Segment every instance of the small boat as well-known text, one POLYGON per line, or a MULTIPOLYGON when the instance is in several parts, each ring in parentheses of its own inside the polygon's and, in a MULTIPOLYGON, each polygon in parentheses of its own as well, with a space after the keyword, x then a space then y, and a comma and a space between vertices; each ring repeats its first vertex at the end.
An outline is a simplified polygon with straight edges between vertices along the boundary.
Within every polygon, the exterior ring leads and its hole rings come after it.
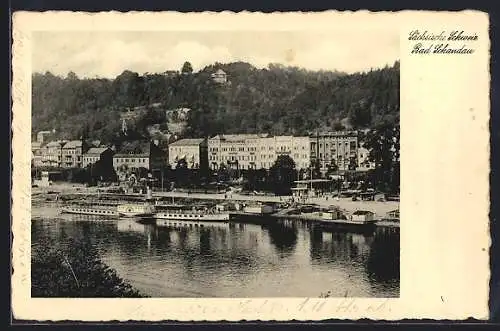
POLYGON ((370 211, 358 210, 351 214, 350 216, 341 218, 324 218, 319 221, 321 225, 339 225, 360 226, 368 226, 373 225, 377 222, 374 218, 374 213, 370 211))
POLYGON ((386 214, 386 218, 384 218, 384 221, 388 221, 399 222, 400 220, 400 214, 399 209, 397 209, 392 211, 391 211, 386 214))
POLYGON ((375 214, 373 212, 364 210, 357 210, 349 216, 349 221, 354 222, 352 223, 367 224, 373 224, 376 222, 374 218, 375 214))
POLYGON ((264 204, 258 204, 254 205, 246 206, 243 208, 243 212, 247 214, 264 215, 268 214, 272 214, 274 212, 274 208, 272 206, 264 204))
POLYGON ((148 203, 141 204, 133 203, 126 204, 122 204, 117 206, 117 212, 119 216, 124 217, 152 217, 155 213, 155 206, 148 203))
POLYGON ((85 207, 87 206, 69 206, 67 207, 63 207, 61 210, 62 213, 77 214, 86 215, 107 216, 111 216, 115 217, 118 216, 118 211, 107 208, 85 207))

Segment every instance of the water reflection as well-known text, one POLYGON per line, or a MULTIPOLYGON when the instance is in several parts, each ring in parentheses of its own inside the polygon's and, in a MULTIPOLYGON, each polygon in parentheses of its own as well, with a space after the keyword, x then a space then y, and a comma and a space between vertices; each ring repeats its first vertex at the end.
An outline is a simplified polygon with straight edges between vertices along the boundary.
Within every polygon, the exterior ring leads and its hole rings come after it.
POLYGON ((367 269, 370 279, 373 283, 387 283, 399 281, 400 273, 400 246, 399 235, 398 240, 394 240, 395 232, 386 230, 386 231, 381 230, 376 232, 373 242, 371 246, 372 251, 367 262, 367 269))
POLYGON ((293 224, 289 223, 281 222, 270 224, 264 227, 268 232, 270 237, 270 241, 274 246, 277 252, 282 253, 288 253, 293 252, 296 246, 297 242, 297 228, 293 224))
POLYGON ((32 221, 32 245, 42 242, 44 237, 49 237, 63 243, 71 239, 87 241, 97 248, 105 262, 133 285, 147 295, 165 297, 240 297, 307 296, 316 297, 330 289, 336 295, 342 295, 346 290, 350 295, 364 297, 399 296, 399 233, 377 232, 370 234, 358 234, 321 231, 302 223, 284 222, 263 225, 249 224, 238 224, 202 227, 188 226, 157 226, 153 224, 142 224, 132 220, 119 220, 102 222, 84 221, 48 221, 32 221))
POLYGON ((310 252, 312 260, 316 262, 322 263, 336 260, 344 262, 348 262, 365 260, 370 253, 371 244, 374 239, 373 234, 364 234, 340 232, 328 231, 324 231, 317 229, 311 229, 310 232, 311 244, 311 248, 310 252))

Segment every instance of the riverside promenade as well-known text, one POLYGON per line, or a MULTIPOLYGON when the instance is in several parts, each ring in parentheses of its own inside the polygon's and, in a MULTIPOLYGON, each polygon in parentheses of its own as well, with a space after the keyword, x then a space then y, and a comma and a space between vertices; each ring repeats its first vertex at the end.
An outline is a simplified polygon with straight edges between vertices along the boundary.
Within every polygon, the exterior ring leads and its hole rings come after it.
MULTIPOLYGON (((319 197, 307 198, 305 203, 312 204, 316 204, 323 207, 336 206, 345 211, 351 213, 357 210, 365 210, 373 212, 376 218, 384 218, 388 212, 392 211, 399 208, 399 202, 393 201, 387 201, 383 202, 377 201, 353 201, 349 198, 342 198, 338 200, 332 196, 319 197)), ((293 198, 290 196, 251 195, 247 195, 231 192, 217 194, 213 193, 191 193, 175 191, 162 192, 158 191, 152 191, 153 197, 172 198, 172 199, 183 198, 205 200, 227 200, 238 201, 272 203, 288 202, 293 198)), ((89 196, 98 195, 98 187, 87 187, 78 184, 58 183, 47 188, 38 188, 32 189, 32 194, 43 195, 48 192, 57 192, 61 194, 73 194, 85 196, 89 196)), ((138 197, 142 195, 137 194, 138 197)))
MULTIPOLYGON (((345 211, 350 213, 359 210, 365 210, 373 212, 376 218, 384 218, 388 212, 392 211, 399 208, 399 202, 391 201, 380 202, 378 201, 353 201, 349 198, 342 198, 338 200, 331 196, 326 197, 320 197, 308 198, 305 202, 309 204, 316 204, 323 207, 336 206, 345 211)), ((190 198, 192 199, 213 200, 230 200, 237 201, 260 202, 277 203, 290 201, 293 197, 289 196, 275 196, 253 195, 246 195, 235 193, 208 194, 198 193, 192 193, 169 191, 171 192, 153 192, 154 197, 190 198)))

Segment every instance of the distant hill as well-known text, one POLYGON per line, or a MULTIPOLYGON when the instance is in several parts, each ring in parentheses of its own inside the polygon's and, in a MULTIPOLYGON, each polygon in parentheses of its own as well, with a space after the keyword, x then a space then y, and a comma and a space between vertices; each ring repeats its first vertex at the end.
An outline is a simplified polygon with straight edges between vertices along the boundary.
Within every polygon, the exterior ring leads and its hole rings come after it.
POLYGON ((258 69, 247 63, 238 62, 226 64, 217 63, 203 69, 197 73, 183 70, 179 73, 149 74, 140 75, 130 71, 125 71, 114 79, 80 79, 73 72, 64 77, 59 77, 49 73, 32 75, 32 132, 55 129, 60 138, 74 138, 83 136, 108 142, 119 138, 121 130, 120 114, 124 111, 138 109, 146 113, 132 130, 146 136, 152 125, 159 124, 163 128, 174 128, 185 136, 205 136, 221 133, 250 133, 266 131, 275 134, 302 134, 322 128, 326 129, 357 128, 368 128, 384 123, 398 124, 399 120, 399 61, 392 66, 361 73, 350 74, 328 71, 313 71, 271 64, 267 69, 258 69), (152 114, 179 108, 189 108, 186 119, 173 121, 166 115, 162 117, 152 114), (212 80, 211 74, 221 68, 227 75, 228 83, 218 84, 212 80))

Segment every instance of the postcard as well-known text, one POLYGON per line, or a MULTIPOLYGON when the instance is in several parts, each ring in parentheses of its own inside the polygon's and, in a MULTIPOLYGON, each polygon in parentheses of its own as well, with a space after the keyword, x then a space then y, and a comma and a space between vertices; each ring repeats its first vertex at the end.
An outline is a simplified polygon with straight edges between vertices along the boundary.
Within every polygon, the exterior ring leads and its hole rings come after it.
POLYGON ((447 12, 414 11, 362 12, 327 11, 314 13, 152 12, 15 12, 13 19, 13 71, 12 308, 15 319, 45 321, 271 321, 340 319, 344 320, 457 319, 488 319, 489 267, 489 19, 486 13, 475 11, 447 12))

